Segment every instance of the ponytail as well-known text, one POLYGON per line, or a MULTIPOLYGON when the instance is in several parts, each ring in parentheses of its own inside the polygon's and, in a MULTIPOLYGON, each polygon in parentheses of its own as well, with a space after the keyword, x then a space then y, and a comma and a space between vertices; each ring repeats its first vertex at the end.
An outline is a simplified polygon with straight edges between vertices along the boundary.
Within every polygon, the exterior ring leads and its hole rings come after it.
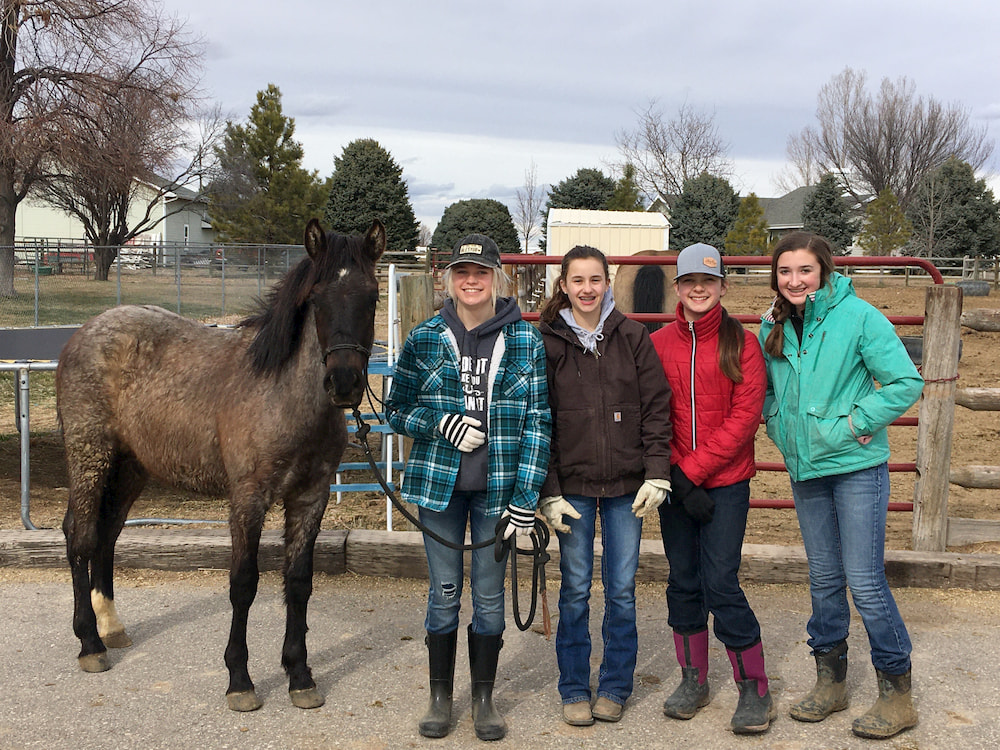
POLYGON ((744 382, 741 366, 741 359, 745 341, 744 328, 740 322, 729 315, 723 306, 718 336, 719 366, 724 375, 737 384, 744 382))

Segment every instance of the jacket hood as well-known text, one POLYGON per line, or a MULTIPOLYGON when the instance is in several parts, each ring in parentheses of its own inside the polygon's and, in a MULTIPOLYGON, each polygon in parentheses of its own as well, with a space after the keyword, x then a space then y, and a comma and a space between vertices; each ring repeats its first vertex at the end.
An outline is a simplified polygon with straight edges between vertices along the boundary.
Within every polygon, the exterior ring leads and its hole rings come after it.
MULTIPOLYGON (((835 271, 830 277, 827 284, 809 296, 804 313, 805 318, 824 314, 847 298, 856 296, 852 280, 835 271)), ((775 320, 773 316, 774 301, 771 306, 761 317, 764 323, 774 324, 775 320)))

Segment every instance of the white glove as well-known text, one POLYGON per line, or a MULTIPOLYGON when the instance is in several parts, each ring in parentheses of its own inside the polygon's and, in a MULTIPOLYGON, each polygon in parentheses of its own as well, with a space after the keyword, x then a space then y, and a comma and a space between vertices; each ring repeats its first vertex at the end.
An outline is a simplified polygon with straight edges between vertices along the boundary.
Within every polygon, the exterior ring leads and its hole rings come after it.
POLYGON ((508 539, 516 532, 517 536, 523 537, 529 536, 534 527, 534 521, 535 515, 533 511, 509 504, 506 510, 503 512, 502 517, 507 517, 509 521, 504 531, 503 539, 508 539))
POLYGON ((637 491, 635 499, 631 507, 634 514, 638 519, 645 516, 647 512, 654 510, 663 503, 671 487, 669 480, 663 479, 647 479, 637 491))
POLYGON ((481 421, 472 417, 456 414, 446 414, 440 421, 438 427, 443 436, 461 452, 471 452, 486 442, 486 433, 478 429, 482 425, 481 421))
POLYGON ((541 498, 538 504, 538 509, 548 523, 554 530, 565 533, 571 533, 570 527, 562 521, 564 514, 575 519, 580 519, 581 515, 562 495, 541 498))

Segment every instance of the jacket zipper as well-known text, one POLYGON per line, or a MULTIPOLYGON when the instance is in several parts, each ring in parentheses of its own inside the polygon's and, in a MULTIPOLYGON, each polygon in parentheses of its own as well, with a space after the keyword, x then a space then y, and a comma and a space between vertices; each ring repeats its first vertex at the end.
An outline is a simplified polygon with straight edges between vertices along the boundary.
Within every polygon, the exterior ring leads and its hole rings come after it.
POLYGON ((692 452, 697 449, 696 407, 695 392, 695 368, 697 344, 697 339, 695 333, 694 323, 689 321, 688 326, 692 341, 690 364, 689 369, 690 389, 691 429, 692 452))

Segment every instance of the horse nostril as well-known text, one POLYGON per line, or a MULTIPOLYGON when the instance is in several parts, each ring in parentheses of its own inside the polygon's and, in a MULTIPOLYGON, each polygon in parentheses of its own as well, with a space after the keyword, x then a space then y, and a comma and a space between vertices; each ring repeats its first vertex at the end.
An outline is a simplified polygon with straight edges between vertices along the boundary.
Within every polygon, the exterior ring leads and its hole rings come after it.
POLYGON ((328 371, 324 379, 324 388, 331 397, 349 397, 354 395, 361 385, 361 373, 354 367, 335 367, 328 371))

